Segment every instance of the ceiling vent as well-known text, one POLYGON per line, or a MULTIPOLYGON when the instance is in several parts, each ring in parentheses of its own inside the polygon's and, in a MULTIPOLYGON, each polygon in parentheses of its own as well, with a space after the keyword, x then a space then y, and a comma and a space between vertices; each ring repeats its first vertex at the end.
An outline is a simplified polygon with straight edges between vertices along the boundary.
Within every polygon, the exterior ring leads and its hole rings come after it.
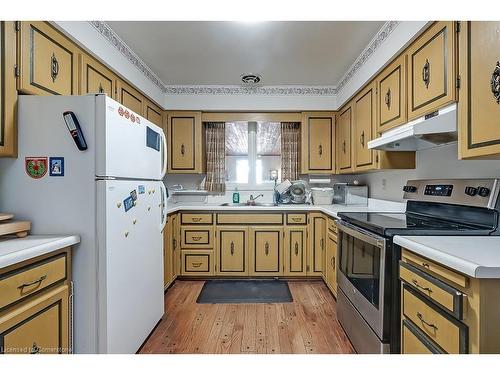
POLYGON ((246 73, 246 74, 241 75, 241 80, 245 86, 253 86, 259 84, 261 81, 261 76, 257 74, 250 73, 246 73))

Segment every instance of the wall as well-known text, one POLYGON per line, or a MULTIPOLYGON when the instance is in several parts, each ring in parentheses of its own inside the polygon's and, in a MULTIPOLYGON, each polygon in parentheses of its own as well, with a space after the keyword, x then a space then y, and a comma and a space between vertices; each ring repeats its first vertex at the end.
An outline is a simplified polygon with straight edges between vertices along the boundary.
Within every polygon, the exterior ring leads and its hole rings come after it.
POLYGON ((417 152, 416 169, 412 170, 400 170, 376 172, 362 175, 351 176, 350 180, 357 179, 361 182, 369 185, 369 194, 371 198, 384 199, 398 201, 402 201, 402 188, 408 179, 421 179, 430 178, 434 179, 449 178, 489 178, 496 177, 500 178, 500 162, 495 160, 458 160, 457 143, 445 145, 431 149, 417 152))

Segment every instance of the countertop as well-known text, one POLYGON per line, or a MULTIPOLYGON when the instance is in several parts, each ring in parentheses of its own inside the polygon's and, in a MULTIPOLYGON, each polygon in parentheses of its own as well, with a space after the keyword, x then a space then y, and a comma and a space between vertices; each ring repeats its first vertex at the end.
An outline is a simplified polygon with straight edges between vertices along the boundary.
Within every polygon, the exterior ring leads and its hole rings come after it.
POLYGON ((80 237, 77 235, 68 236, 30 235, 21 239, 14 236, 0 239, 0 268, 2 268, 42 255, 52 252, 65 247, 71 246, 80 242, 80 237))
POLYGON ((434 261, 473 278, 500 278, 500 236, 421 236, 395 236, 393 241, 397 244, 434 261))
POLYGON ((201 211, 271 211, 310 211, 321 212, 337 218, 337 213, 342 212, 404 212, 406 207, 405 203, 396 202, 373 199, 369 199, 369 206, 323 205, 291 204, 286 204, 275 206, 221 206, 221 202, 195 203, 167 203, 167 214, 182 210, 201 211))

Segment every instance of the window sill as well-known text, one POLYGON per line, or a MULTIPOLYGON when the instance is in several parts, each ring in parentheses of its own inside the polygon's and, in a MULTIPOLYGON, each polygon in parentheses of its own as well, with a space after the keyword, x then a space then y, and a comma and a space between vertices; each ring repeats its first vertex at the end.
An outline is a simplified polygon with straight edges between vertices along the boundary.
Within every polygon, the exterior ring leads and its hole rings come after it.
POLYGON ((248 184, 242 183, 226 182, 226 191, 232 191, 236 189, 237 187, 238 191, 273 191, 275 185, 274 182, 267 182, 259 184, 248 184))

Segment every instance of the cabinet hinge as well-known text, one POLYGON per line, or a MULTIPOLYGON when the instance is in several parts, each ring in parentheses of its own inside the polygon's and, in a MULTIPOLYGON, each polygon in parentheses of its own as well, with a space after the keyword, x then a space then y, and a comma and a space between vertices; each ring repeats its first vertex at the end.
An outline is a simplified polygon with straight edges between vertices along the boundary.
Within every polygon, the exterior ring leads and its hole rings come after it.
POLYGON ((461 78, 459 75, 456 80, 456 88, 459 89, 460 89, 461 85, 461 78))
POLYGON ((20 76, 20 70, 17 64, 15 64, 14 67, 14 74, 16 78, 20 76))
POLYGON ((455 25, 455 29, 457 33, 460 33, 461 29, 461 21, 456 21, 455 25))
POLYGON ((20 31, 21 27, 21 21, 15 21, 15 30, 16 32, 20 31))

